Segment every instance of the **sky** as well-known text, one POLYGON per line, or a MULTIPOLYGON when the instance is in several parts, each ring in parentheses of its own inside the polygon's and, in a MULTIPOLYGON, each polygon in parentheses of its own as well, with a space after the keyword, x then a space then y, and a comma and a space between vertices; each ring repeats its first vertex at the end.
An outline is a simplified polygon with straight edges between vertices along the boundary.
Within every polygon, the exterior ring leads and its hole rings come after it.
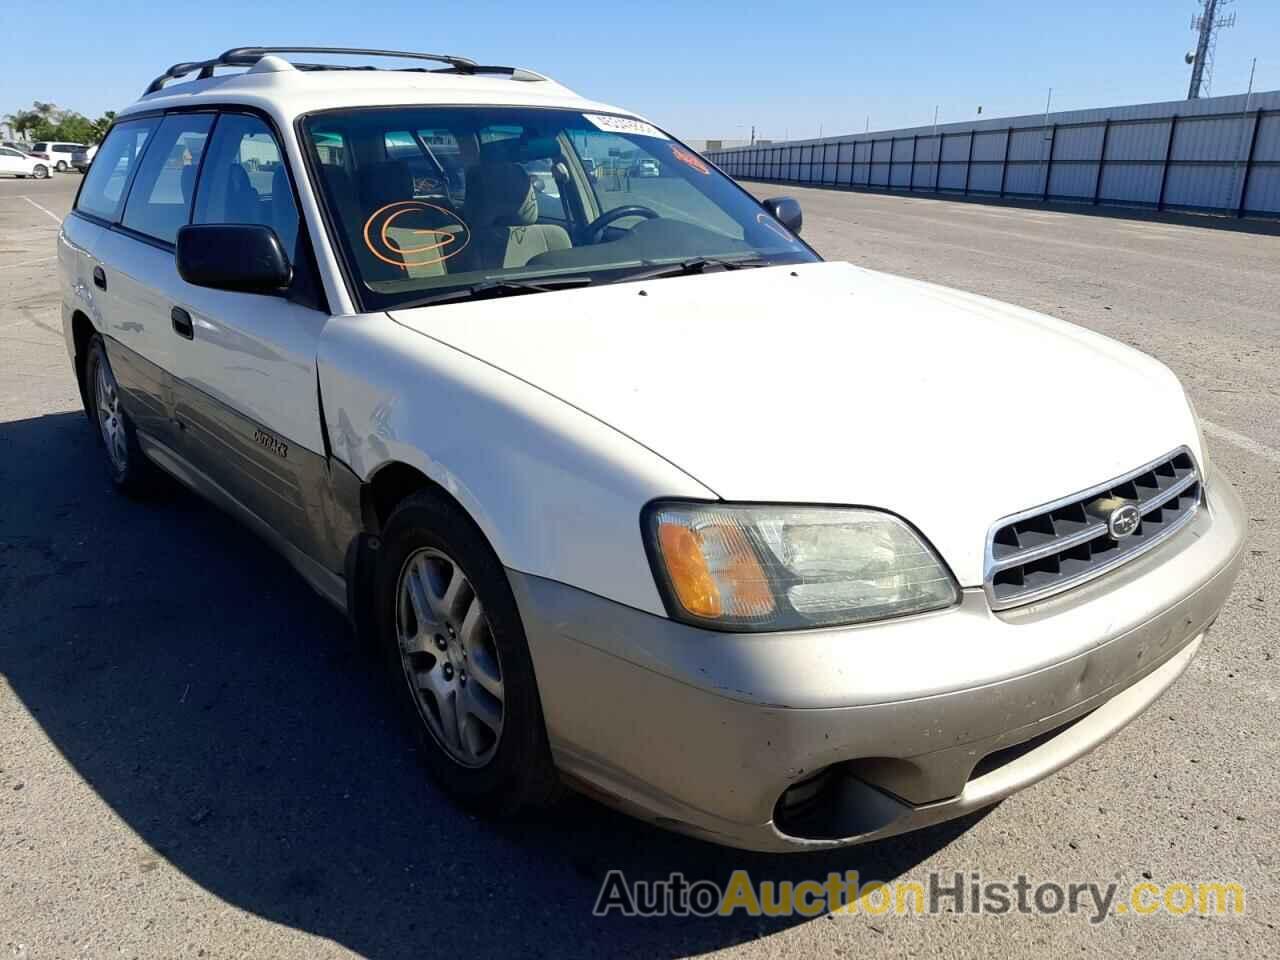
MULTIPOLYGON (((811 137, 932 123, 972 119, 981 104, 984 118, 1041 112, 1050 86, 1056 110, 1182 99, 1190 74, 1182 56, 1196 44, 1189 23, 1198 6, 1191 0, 1112 2, 910 2, 867 4, 851 0, 812 0, 794 5, 743 0, 539 2, 341 0, 300 4, 220 0, 216 3, 59 0, 35 5, 0 0, 0 117, 42 99, 93 117, 135 101, 149 81, 176 61, 203 59, 236 45, 299 44, 381 47, 459 54, 485 62, 524 66, 548 74, 583 95, 641 113, 684 138, 747 138, 753 125, 759 138, 811 137)), ((1212 93, 1244 93, 1253 56, 1258 59, 1254 90, 1280 90, 1280 1, 1234 0, 1235 26, 1220 33, 1212 93)))

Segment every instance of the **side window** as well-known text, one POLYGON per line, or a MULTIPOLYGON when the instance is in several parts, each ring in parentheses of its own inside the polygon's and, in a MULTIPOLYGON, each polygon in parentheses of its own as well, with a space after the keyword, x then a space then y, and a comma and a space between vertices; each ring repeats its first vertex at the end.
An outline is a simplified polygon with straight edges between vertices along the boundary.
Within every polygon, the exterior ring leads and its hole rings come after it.
POLYGON ((346 148, 345 141, 341 133, 336 132, 315 132, 312 137, 318 157, 322 165, 329 166, 346 167, 346 148))
POLYGON ((118 218, 124 198, 124 189, 148 139, 160 122, 157 117, 143 120, 121 122, 114 126, 99 149, 99 154, 84 180, 76 206, 77 210, 114 222, 118 218))
POLYGON ((219 118, 201 175, 193 224, 261 224, 274 229, 290 259, 295 261, 299 219, 282 153, 268 126, 254 115, 222 114, 219 118))
POLYGON ((418 131, 418 136, 426 146, 435 162, 444 172, 447 182, 447 192, 454 202, 461 203, 465 196, 465 166, 459 145, 452 132, 446 129, 423 129, 418 131))
POLYGON ((548 219, 562 222, 568 220, 560 193, 560 188, 552 173, 552 161, 548 159, 526 161, 522 166, 529 176, 537 196, 539 219, 548 219))
POLYGON ((385 151, 388 159, 415 159, 421 156, 422 152, 411 134, 406 131, 389 131, 384 134, 385 151))
POLYGON ((122 221, 124 226, 154 238, 171 243, 175 242, 178 230, 189 221, 197 171, 212 122, 210 114, 178 114, 166 117, 153 134, 129 193, 122 221))

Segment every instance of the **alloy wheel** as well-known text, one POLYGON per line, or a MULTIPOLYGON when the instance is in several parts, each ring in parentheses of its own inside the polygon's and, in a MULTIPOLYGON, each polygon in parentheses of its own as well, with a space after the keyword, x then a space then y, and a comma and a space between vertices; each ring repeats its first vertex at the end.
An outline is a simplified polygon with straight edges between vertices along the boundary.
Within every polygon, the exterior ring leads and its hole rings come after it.
POLYGON ((122 413, 119 402, 119 392, 117 384, 104 357, 97 364, 96 377, 96 405, 101 434, 110 459, 117 472, 122 473, 128 468, 128 445, 122 413))
POLYGON ((499 654, 480 598, 456 562, 441 550, 423 547, 406 557, 397 584, 396 636, 403 672, 420 715, 436 742, 455 762, 467 767, 483 767, 493 758, 501 738, 505 716, 503 673, 499 654))

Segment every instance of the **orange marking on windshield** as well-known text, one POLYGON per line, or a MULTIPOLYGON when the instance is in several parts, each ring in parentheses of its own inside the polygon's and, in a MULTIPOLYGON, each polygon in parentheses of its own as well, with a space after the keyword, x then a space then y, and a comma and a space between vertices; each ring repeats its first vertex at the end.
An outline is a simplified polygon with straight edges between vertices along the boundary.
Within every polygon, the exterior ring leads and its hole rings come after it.
POLYGON ((674 144, 670 145, 671 152, 674 158, 692 168, 702 174, 707 175, 711 173, 711 169, 708 164, 695 154, 674 144))
POLYGON ((463 220, 447 209, 421 200, 403 200, 385 205, 372 213, 364 224, 363 237, 367 249, 379 260, 398 267, 428 266, 443 262, 460 253, 469 243, 471 232, 463 220), (460 244, 457 234, 434 228, 409 228, 412 233, 437 237, 435 242, 407 248, 393 246, 387 230, 395 219, 407 213, 420 212, 431 210, 456 223, 462 228, 460 244), (371 233, 374 224, 382 214, 399 207, 386 216, 377 232, 377 243, 371 233), (421 259, 410 259, 410 255, 427 254, 444 250, 450 247, 457 247, 442 255, 430 255, 421 259), (398 260, 386 255, 383 250, 400 255, 398 260))

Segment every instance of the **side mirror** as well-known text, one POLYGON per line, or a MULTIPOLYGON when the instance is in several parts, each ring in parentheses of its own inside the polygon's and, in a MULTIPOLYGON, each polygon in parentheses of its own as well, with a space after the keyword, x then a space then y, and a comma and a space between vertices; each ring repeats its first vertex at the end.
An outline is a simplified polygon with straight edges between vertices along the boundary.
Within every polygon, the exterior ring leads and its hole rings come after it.
POLYGON ((799 235, 803 221, 803 214, 799 203, 794 198, 783 196, 763 200, 762 204, 766 211, 793 233, 799 235))
POLYGON ((177 231, 176 262, 180 277, 194 285, 224 290, 263 294, 278 294, 290 285, 292 277, 292 267, 279 239, 273 229, 264 225, 240 224, 186 225, 177 231))

